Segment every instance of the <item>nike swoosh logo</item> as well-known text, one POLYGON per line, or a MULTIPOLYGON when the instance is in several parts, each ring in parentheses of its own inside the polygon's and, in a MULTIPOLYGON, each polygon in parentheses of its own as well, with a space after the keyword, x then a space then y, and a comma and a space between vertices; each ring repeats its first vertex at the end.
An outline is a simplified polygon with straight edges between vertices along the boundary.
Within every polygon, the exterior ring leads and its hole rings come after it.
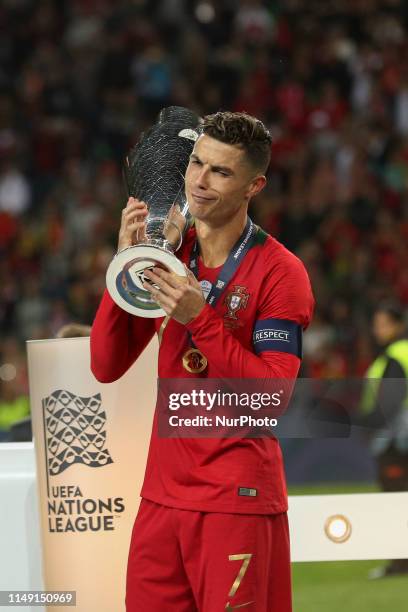
POLYGON ((228 603, 225 609, 227 611, 235 610, 239 608, 242 608, 251 604, 255 602, 253 601, 249 601, 251 602, 248 602, 234 606, 232 606, 228 603))

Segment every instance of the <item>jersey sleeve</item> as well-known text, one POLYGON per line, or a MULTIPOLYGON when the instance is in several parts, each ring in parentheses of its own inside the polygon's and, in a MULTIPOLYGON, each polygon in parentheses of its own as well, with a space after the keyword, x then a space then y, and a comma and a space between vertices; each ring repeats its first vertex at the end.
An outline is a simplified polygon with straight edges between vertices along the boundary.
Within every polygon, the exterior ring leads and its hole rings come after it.
POLYGON ((242 345, 224 325, 223 319, 207 304, 198 316, 187 325, 194 342, 216 368, 219 377, 238 378, 266 378, 295 379, 298 373, 301 357, 301 334, 310 322, 313 313, 314 301, 308 275, 302 263, 292 254, 278 269, 272 265, 270 271, 266 276, 260 297, 254 329, 254 337, 253 350, 246 349, 242 345), (278 330, 277 339, 266 342, 256 342, 255 332, 266 329, 278 330), (282 338, 288 330, 299 337, 291 343, 285 342, 282 338))
POLYGON ((266 277, 253 332, 253 346, 256 354, 264 354, 270 352, 278 352, 296 355, 300 360, 302 356, 302 334, 311 321, 315 304, 309 278, 302 262, 290 252, 278 267, 272 268, 266 277))
POLYGON ((91 358, 91 370, 98 381, 108 383, 119 379, 130 367, 148 344, 155 332, 154 319, 146 319, 134 316, 121 309, 112 299, 107 290, 105 290, 92 327, 90 342, 91 358))

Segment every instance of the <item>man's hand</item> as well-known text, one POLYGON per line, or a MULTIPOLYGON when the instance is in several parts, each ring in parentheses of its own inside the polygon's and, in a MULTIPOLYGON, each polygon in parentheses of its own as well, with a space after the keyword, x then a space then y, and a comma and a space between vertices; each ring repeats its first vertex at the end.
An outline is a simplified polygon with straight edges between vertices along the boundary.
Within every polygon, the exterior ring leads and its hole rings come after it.
POLYGON ((159 268, 155 268, 152 270, 146 270, 144 274, 155 286, 145 282, 143 287, 151 293, 152 297, 166 313, 180 323, 187 324, 199 314, 205 305, 205 300, 202 293, 201 287, 191 271, 186 268, 187 274, 187 282, 173 274, 159 268))
POLYGON ((118 252, 126 248, 144 240, 145 236, 145 230, 146 224, 145 220, 148 213, 146 204, 134 198, 130 197, 125 208, 123 209, 122 214, 121 225, 119 233, 118 252))

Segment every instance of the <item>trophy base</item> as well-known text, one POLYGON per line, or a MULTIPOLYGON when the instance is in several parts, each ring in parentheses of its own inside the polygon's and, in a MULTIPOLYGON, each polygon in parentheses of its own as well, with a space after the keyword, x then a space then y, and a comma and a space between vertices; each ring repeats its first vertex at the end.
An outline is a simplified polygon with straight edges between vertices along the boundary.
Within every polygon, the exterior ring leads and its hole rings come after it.
POLYGON ((143 288, 144 270, 156 267, 160 267, 180 277, 186 277, 184 265, 176 256, 161 247, 144 244, 139 244, 120 251, 114 258, 108 268, 106 276, 106 282, 108 291, 115 303, 130 314, 146 318, 157 318, 166 316, 165 312, 151 297, 150 293, 143 288))

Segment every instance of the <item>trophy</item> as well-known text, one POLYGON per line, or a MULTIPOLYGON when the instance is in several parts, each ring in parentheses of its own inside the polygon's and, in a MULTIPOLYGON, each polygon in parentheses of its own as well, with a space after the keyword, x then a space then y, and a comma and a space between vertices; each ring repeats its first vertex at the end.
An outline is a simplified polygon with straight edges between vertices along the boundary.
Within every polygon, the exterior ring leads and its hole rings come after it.
POLYGON ((160 267, 180 277, 185 277, 186 273, 182 263, 174 254, 180 247, 191 218, 184 190, 184 176, 194 144, 198 136, 199 117, 191 110, 181 107, 172 106, 161 110, 156 123, 146 132, 142 134, 138 142, 129 152, 124 165, 124 175, 129 197, 134 197, 146 203, 148 210, 145 235, 140 242, 118 252, 109 266, 107 272, 106 281, 108 290, 112 298, 121 308, 134 315, 150 318, 163 317, 165 313, 144 288, 142 283, 147 280, 144 275, 145 270, 160 267))

